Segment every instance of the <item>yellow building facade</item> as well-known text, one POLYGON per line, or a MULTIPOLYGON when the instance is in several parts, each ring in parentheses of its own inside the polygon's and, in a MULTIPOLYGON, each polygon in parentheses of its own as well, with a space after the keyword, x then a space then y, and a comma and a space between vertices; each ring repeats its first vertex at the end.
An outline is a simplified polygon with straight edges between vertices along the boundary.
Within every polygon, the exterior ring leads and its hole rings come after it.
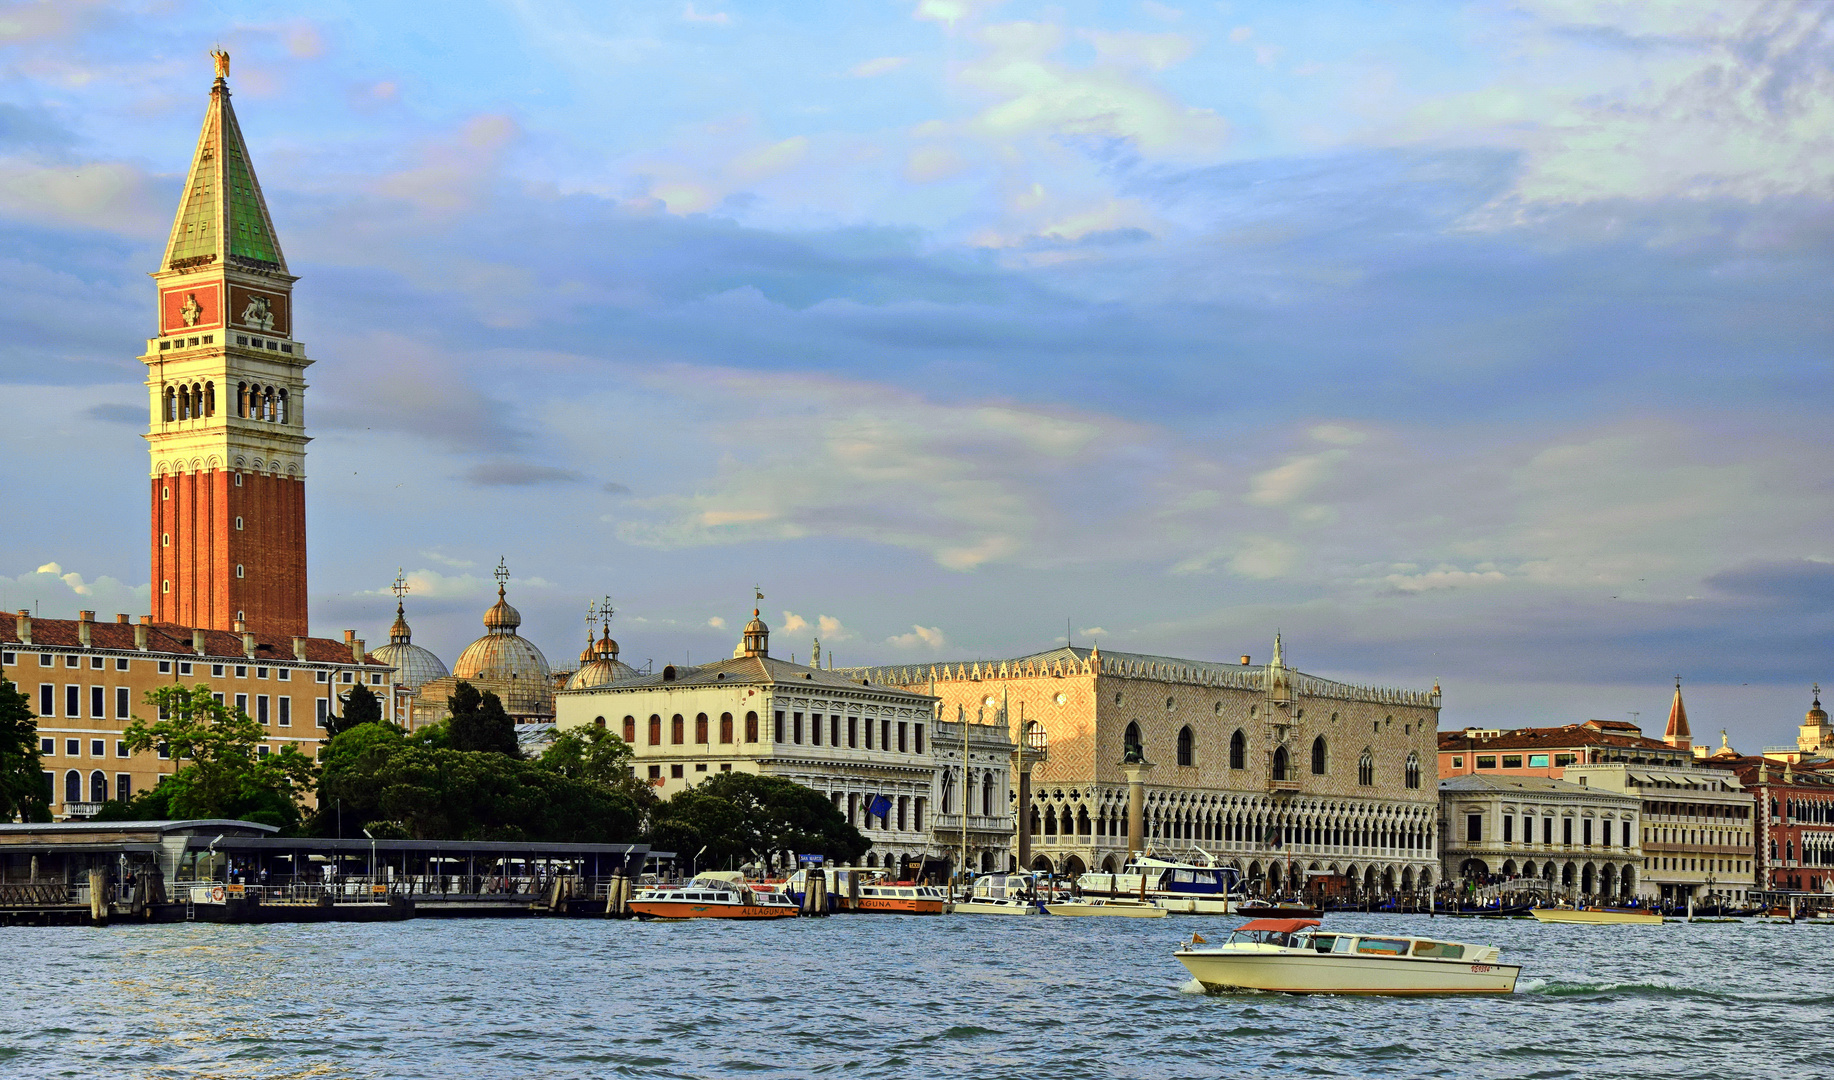
POLYGON ((1126 860, 1128 785, 1123 763, 1132 744, 1151 768, 1145 781, 1145 846, 1165 856, 1190 857, 1200 849, 1236 865, 1266 893, 1296 891, 1312 875, 1335 874, 1376 893, 1413 892, 1436 882, 1437 793, 1433 775, 1439 692, 1360 686, 1323 679, 1286 667, 1277 638, 1273 659, 1264 665, 1231 664, 1086 648, 1063 648, 1008 660, 849 670, 850 675, 935 695, 943 715, 1006 717, 1013 739, 1044 754, 1031 776, 1031 867, 1066 874, 1117 869, 1126 860))

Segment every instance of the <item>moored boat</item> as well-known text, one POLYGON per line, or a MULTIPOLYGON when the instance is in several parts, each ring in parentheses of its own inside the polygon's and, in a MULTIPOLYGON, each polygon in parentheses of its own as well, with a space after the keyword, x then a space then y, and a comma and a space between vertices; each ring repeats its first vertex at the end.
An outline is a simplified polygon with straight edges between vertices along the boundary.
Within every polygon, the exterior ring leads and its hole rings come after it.
POLYGON ((1319 919, 1323 913, 1316 907, 1306 904, 1289 901, 1274 902, 1262 901, 1250 901, 1240 904, 1235 913, 1245 917, 1254 918, 1319 919))
POLYGON ((1168 910, 1150 901, 1144 903, 1136 899, 1098 899, 1086 897, 1082 899, 1044 904, 1045 909, 1050 915, 1065 916, 1147 918, 1162 918, 1168 916, 1168 910))
POLYGON ((1152 902, 1174 913, 1213 914, 1233 914, 1241 897, 1240 873, 1236 867, 1222 864, 1217 858, 1199 849, 1200 862, 1166 860, 1144 854, 1134 856, 1118 873, 1090 872, 1077 877, 1076 890, 1083 896, 1138 899, 1152 902))
POLYGON ((1519 965, 1501 964, 1497 948, 1407 936, 1320 931, 1318 921, 1298 919, 1255 919, 1236 929, 1228 942, 1211 948, 1196 934, 1175 955, 1207 991, 1251 990, 1276 992, 1399 995, 1485 993, 1512 994, 1520 971, 1519 965))
POLYGON ((1026 874, 986 874, 975 880, 968 895, 954 902, 952 909, 955 914, 1009 915, 1039 915, 1042 910, 1036 898, 1033 875, 1026 874))
POLYGON ((657 887, 643 890, 629 902, 629 910, 641 919, 672 920, 699 918, 757 919, 792 918, 798 915, 797 903, 781 893, 756 890, 743 883, 708 876, 695 878, 681 887, 657 887))
POLYGON ((825 892, 829 911, 845 912, 941 915, 948 911, 948 899, 940 888, 916 883, 891 881, 882 869, 856 867, 823 867, 795 871, 780 887, 797 904, 801 904, 811 873, 825 879, 825 892))
POLYGON ((1634 909, 1576 908, 1534 908, 1531 914, 1539 921, 1548 923, 1625 925, 1630 924, 1661 924, 1665 919, 1660 913, 1634 909))

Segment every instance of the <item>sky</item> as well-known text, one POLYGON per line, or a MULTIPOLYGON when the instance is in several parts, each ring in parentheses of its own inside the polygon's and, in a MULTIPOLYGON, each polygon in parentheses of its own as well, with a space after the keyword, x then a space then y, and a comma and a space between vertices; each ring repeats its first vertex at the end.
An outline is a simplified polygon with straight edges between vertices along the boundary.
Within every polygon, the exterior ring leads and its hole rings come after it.
POLYGON ((291 270, 309 368, 307 486, 313 632, 386 641, 399 569, 416 640, 450 662, 477 633, 503 558, 525 633, 561 666, 584 645, 587 604, 610 596, 625 661, 683 662, 728 656, 760 586, 774 653, 806 659, 814 636, 839 665, 1018 656, 1064 643, 1205 659, 1266 658, 1279 631, 1293 666, 1334 679, 1445 691, 1441 729, 1634 718, 1658 736, 1679 674, 1697 739, 1743 749, 1792 741, 1814 681, 1834 683, 1834 445, 1827 422, 1834 391, 1834 4, 1541 1, 1478 4, 875 2, 446 3, 85 3, 0 3, 0 486, 12 511, 0 535, 0 606, 54 617, 148 610, 144 339, 155 330, 152 282, 207 101, 213 45, 231 52, 233 100, 291 270))

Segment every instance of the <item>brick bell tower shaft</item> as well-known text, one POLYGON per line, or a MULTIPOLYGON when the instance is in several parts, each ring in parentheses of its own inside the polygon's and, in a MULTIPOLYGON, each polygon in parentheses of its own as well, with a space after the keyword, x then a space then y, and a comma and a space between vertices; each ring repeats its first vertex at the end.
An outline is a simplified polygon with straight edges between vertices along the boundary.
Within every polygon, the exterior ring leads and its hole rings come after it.
POLYGON ((159 331, 140 358, 146 365, 150 407, 151 547, 152 606, 156 622, 225 630, 244 620, 248 630, 271 642, 308 634, 304 481, 306 350, 293 336, 290 276, 229 97, 227 54, 218 51, 209 104, 161 266, 156 273, 159 331))

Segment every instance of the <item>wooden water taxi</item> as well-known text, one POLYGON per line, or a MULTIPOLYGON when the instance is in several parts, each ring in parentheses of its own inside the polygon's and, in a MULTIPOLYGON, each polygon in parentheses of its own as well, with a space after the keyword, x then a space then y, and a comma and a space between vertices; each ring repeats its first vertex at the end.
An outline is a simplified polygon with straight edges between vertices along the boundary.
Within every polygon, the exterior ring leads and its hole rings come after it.
POLYGON ((1208 992, 1248 990, 1272 992, 1393 995, 1513 993, 1521 967, 1500 963, 1497 948, 1398 935, 1322 932, 1316 920, 1256 919, 1242 925, 1222 946, 1210 947, 1196 934, 1175 955, 1208 992))
POLYGON ((1626 924, 1661 924, 1665 919, 1660 913, 1635 909, 1571 908, 1534 908, 1531 913, 1539 921, 1548 923, 1621 925, 1626 924))
POLYGON ((741 882, 708 876, 697 878, 680 887, 660 887, 645 889, 629 902, 629 910, 640 919, 677 920, 701 918, 754 919, 794 918, 799 914, 795 901, 780 893, 755 890, 741 882))

